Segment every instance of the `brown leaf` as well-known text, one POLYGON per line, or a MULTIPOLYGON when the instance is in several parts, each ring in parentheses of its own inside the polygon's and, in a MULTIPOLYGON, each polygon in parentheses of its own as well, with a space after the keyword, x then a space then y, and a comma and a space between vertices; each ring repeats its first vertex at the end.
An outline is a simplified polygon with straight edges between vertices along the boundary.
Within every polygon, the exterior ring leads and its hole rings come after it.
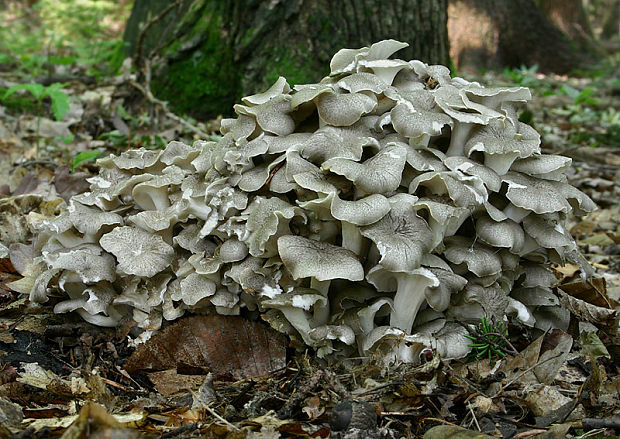
POLYGON ((78 172, 71 174, 69 168, 66 166, 60 166, 55 170, 54 177, 54 186, 59 196, 68 202, 71 196, 82 193, 89 189, 89 184, 86 180, 89 176, 89 174, 82 172, 78 172))
POLYGON ((572 278, 580 270, 580 266, 573 264, 567 263, 562 266, 553 266, 553 269, 555 272, 561 275, 555 277, 560 277, 560 281, 572 278))
POLYGON ((561 305, 567 309, 580 320, 605 326, 610 326, 614 325, 617 314, 616 310, 603 307, 597 306, 580 299, 570 296, 560 289, 558 289, 559 299, 561 305))
POLYGON ((158 371, 178 368, 179 364, 200 369, 208 369, 217 377, 229 375, 236 379, 241 379, 269 373, 285 366, 286 337, 259 322, 253 322, 238 316, 207 315, 185 318, 168 327, 137 348, 125 365, 125 369, 132 374, 142 371, 158 371))
POLYGON ((552 382, 557 374, 557 372, 564 362, 571 349, 573 341, 570 335, 558 329, 555 329, 535 340, 515 357, 509 360, 499 368, 506 374, 506 382, 537 383, 544 383, 548 384, 552 382))
POLYGON ((11 195, 16 196, 31 193, 35 191, 41 182, 41 181, 33 172, 28 172, 22 179, 19 184, 15 189, 11 195))
POLYGON ((607 295, 605 278, 594 278, 586 282, 576 282, 564 284, 558 286, 562 291, 573 297, 584 301, 596 306, 608 308, 612 308, 612 304, 607 295))
POLYGON ((62 435, 61 439, 73 439, 89 437, 110 438, 122 438, 131 439, 140 437, 140 433, 135 430, 123 428, 121 424, 101 406, 95 403, 88 401, 82 408, 77 419, 73 423, 62 435))
POLYGON ((454 425, 441 425, 433 427, 426 432, 422 438, 427 439, 488 439, 494 438, 492 436, 477 432, 473 431, 454 425))
POLYGON ((315 395, 314 397, 308 398, 306 402, 308 404, 302 408, 302 412, 306 414, 311 421, 315 420, 321 416, 325 412, 325 408, 321 406, 319 397, 315 395))
POLYGON ((148 373, 147 375, 149 379, 153 384, 159 393, 164 396, 170 396, 175 394, 181 392, 196 388, 204 381, 204 375, 188 375, 178 374, 175 369, 168 370, 148 373))

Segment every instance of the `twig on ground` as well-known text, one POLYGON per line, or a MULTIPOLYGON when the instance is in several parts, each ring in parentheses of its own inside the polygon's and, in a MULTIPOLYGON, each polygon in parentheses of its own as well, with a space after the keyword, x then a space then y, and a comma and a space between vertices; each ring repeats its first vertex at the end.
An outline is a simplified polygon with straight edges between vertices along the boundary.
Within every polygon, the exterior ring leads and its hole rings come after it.
POLYGON ((587 430, 596 429, 620 429, 620 417, 614 417, 610 418, 599 419, 593 418, 584 418, 581 422, 583 429, 587 430))
POLYGON ((535 368, 552 360, 558 358, 564 354, 561 351, 559 354, 555 355, 537 363, 526 369, 517 375, 505 385, 501 386, 499 390, 492 396, 490 398, 492 399, 500 395, 505 387, 507 388, 527 373, 531 371, 535 368))
POLYGON ((544 429, 534 429, 528 431, 522 432, 514 436, 515 439, 521 439, 526 438, 540 434, 546 433, 548 431, 544 429))
POLYGON ((162 101, 154 97, 151 91, 143 86, 137 82, 133 80, 128 80, 129 84, 139 90, 146 98, 150 102, 157 105, 160 105, 167 117, 183 125, 187 128, 201 137, 206 139, 210 136, 186 120, 175 114, 168 109, 166 101, 162 101))

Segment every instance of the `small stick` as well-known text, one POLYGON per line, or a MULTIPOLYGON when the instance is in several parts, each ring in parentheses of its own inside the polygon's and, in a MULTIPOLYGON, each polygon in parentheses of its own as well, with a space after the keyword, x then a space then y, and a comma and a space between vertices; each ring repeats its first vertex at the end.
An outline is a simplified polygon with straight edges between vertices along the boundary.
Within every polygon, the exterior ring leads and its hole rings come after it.
POLYGON ((426 417, 421 420, 421 422, 429 421, 438 422, 446 425, 457 426, 459 426, 458 425, 448 421, 442 419, 431 417, 426 417))
MULTIPOLYGON (((535 368, 552 360, 558 358, 564 354, 560 353, 552 357, 546 359, 541 362, 538 362, 532 366, 526 369, 522 372, 516 376, 504 386, 502 386, 503 388, 507 388, 519 379, 524 375, 529 372, 535 368)), ((490 398, 492 399, 498 396, 502 391, 501 387, 492 397, 490 398)))
POLYGON ((470 403, 467 403, 468 408, 472 416, 474 422, 478 431, 481 431, 481 429, 473 409, 470 403))
POLYGON ((513 437, 516 439, 520 439, 529 437, 548 432, 546 431, 548 430, 540 429, 534 429, 532 430, 526 431, 518 434, 513 437))
POLYGON ((196 401, 200 401, 200 406, 210 413, 216 419, 235 431, 239 432, 242 430, 241 429, 237 427, 222 417, 214 410, 209 406, 201 401, 200 400, 198 396, 194 391, 190 389, 191 394, 192 394, 196 401))
POLYGON ((193 125, 189 122, 168 110, 166 101, 162 101, 154 97, 151 91, 147 89, 137 82, 130 79, 129 84, 130 84, 141 92, 146 98, 150 102, 161 106, 167 117, 183 125, 204 139, 208 139, 209 135, 193 125))

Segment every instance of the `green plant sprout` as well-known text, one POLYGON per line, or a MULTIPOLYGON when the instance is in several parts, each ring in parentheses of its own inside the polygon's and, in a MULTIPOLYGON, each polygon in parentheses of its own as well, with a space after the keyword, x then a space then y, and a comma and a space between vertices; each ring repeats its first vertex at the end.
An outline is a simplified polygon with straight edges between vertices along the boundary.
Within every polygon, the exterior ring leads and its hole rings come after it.
POLYGON ((102 155, 103 151, 99 150, 94 150, 90 151, 83 151, 76 155, 72 164, 71 169, 72 174, 79 165, 83 163, 88 162, 94 161, 102 155))
POLYGON ((48 96, 51 100, 51 107, 53 115, 58 121, 62 120, 69 109, 68 95, 61 90, 64 84, 60 83, 54 83, 48 86, 37 83, 31 83, 27 84, 17 84, 9 88, 4 95, 2 99, 6 99, 19 90, 26 90, 34 97, 37 102, 36 142, 35 147, 35 156, 38 156, 39 142, 40 139, 39 132, 43 100, 48 96))
POLYGON ((507 325, 500 321, 496 323, 494 319, 488 320, 484 315, 477 326, 463 325, 468 330, 469 334, 464 336, 474 342, 469 345, 474 350, 473 354, 476 359, 487 357, 491 366, 493 365, 496 358, 504 358, 507 354, 516 355, 519 353, 510 342, 507 325))

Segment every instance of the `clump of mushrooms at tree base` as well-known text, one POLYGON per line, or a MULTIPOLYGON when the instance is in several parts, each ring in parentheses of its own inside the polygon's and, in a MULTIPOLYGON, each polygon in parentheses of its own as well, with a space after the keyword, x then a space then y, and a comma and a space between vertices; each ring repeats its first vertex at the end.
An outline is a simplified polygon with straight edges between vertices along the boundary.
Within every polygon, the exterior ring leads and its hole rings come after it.
POLYGON ((41 224, 33 264, 20 264, 25 278, 11 285, 35 302, 46 302, 50 295, 63 298, 53 307, 56 313, 76 312, 95 325, 114 326, 129 318, 147 333, 187 312, 232 315, 255 309, 275 329, 290 335, 293 345, 313 347, 320 358, 380 355, 388 361, 418 361, 420 350, 432 347, 444 358, 461 358, 469 352, 467 332, 459 323, 490 319, 511 321, 545 330, 552 327, 566 328, 570 317, 550 288, 556 282, 548 264, 577 263, 586 276, 590 269, 564 225, 568 214, 582 214, 596 208, 588 197, 567 183, 565 172, 572 162, 566 157, 541 154, 539 133, 517 119, 517 106, 531 98, 528 88, 486 87, 451 75, 446 67, 388 58, 408 44, 386 39, 363 49, 342 49, 331 59, 331 74, 316 84, 290 86, 282 76, 266 92, 243 98, 234 108, 237 118, 222 120, 220 141, 171 142, 165 150, 131 150, 99 160, 100 174, 89 179, 90 191, 73 197, 62 215, 41 224))

